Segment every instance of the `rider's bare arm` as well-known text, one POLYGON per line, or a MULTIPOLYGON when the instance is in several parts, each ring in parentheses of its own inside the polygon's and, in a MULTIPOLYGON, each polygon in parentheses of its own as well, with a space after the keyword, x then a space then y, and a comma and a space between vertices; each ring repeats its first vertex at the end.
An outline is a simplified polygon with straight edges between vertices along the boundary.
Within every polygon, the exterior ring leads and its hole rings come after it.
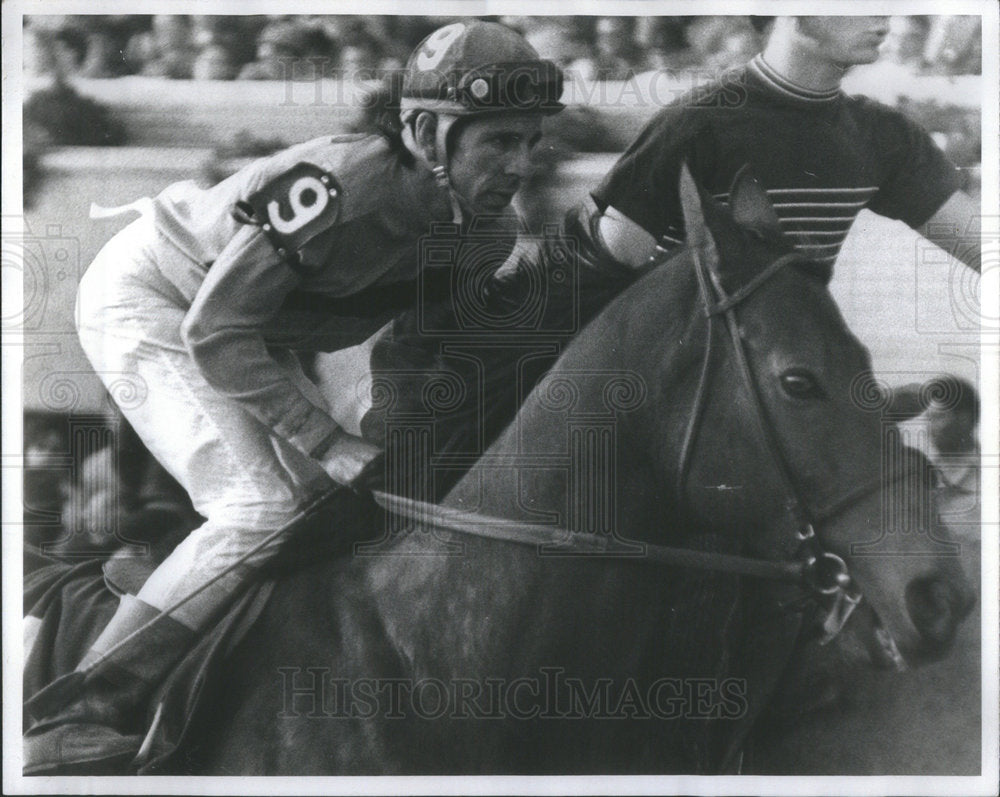
POLYGON ((601 216, 599 223, 599 233, 602 244, 610 256, 620 263, 638 268, 647 264, 656 255, 657 247, 656 239, 638 224, 614 207, 610 205, 601 216))
POLYGON ((963 191, 955 191, 918 231, 927 239, 945 250, 977 272, 981 270, 981 249, 980 226, 981 210, 979 203, 963 191))

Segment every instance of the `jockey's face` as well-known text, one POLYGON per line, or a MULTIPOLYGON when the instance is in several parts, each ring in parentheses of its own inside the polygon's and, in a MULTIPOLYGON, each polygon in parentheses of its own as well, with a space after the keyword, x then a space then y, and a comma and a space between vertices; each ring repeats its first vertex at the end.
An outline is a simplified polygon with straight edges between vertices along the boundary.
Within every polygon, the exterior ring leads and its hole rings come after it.
POLYGON ((871 63, 878 59, 880 46, 889 32, 889 18, 885 16, 838 16, 834 17, 798 17, 798 31, 802 37, 802 43, 814 57, 842 67, 871 63))
POLYGON ((448 167, 451 184, 466 210, 474 214, 495 214, 505 210, 531 169, 531 152, 541 137, 541 115, 524 113, 480 117, 465 122, 457 132, 448 167))

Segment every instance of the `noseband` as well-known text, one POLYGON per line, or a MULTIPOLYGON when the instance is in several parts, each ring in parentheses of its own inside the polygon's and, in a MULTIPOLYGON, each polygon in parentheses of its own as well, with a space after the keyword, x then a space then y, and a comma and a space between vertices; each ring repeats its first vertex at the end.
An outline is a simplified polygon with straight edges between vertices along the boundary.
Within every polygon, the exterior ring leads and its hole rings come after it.
POLYGON ((537 546, 554 554, 604 554, 621 558, 798 583, 826 607, 823 641, 829 641, 838 633, 862 597, 841 557, 821 548, 813 526, 829 520, 887 484, 882 477, 860 485, 820 510, 809 507, 791 476, 790 468, 770 424, 739 333, 735 309, 784 267, 803 260, 795 251, 780 256, 738 291, 727 296, 714 273, 702 264, 696 249, 690 249, 708 324, 707 341, 694 403, 681 448, 675 492, 680 506, 695 443, 706 401, 715 325, 721 320, 726 325, 745 388, 752 401, 757 428, 783 484, 788 509, 795 523, 798 555, 795 561, 778 561, 645 543, 638 555, 616 551, 607 535, 577 532, 554 526, 528 523, 446 507, 380 491, 371 492, 376 502, 386 510, 421 526, 504 541, 537 546))

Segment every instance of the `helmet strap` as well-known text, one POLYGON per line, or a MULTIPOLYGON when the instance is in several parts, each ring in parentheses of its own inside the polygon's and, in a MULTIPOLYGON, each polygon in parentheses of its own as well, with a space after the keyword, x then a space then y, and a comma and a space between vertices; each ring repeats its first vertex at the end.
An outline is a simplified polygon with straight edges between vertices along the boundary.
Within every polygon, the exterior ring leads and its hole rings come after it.
POLYGON ((437 165, 433 166, 431 170, 438 185, 443 188, 449 188, 449 178, 447 170, 445 166, 438 163, 437 165))
MULTIPOLYGON (((456 128, 463 117, 448 113, 438 112, 437 117, 438 123, 436 131, 436 139, 435 152, 442 174, 441 178, 448 187, 453 213, 453 221, 459 225, 464 219, 463 206, 467 207, 471 206, 457 190, 451 181, 448 169, 451 157, 451 149, 456 128)), ((439 172, 435 171, 436 177, 439 172)))
POLYGON ((416 159, 430 169, 438 186, 447 191, 453 215, 452 221, 457 224, 461 224, 464 218, 461 197, 451 183, 448 171, 448 131, 459 117, 435 112, 437 122, 433 158, 429 157, 415 135, 415 115, 411 112, 404 112, 403 121, 402 138, 404 145, 416 159))
POLYGON ((461 224, 463 217, 461 205, 458 194, 451 184, 448 172, 444 165, 438 164, 431 169, 438 186, 448 191, 449 199, 453 216, 452 221, 457 224, 461 224))
POLYGON ((449 184, 448 192, 453 215, 452 222, 461 225, 464 218, 462 207, 459 197, 459 195, 453 187, 449 184))

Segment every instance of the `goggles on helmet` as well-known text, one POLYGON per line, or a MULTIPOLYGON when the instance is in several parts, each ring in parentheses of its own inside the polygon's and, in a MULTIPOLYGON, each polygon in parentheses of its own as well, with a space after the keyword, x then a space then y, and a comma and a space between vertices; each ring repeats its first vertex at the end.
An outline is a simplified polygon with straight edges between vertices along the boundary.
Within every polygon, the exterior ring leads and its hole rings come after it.
POLYGON ((563 88, 563 76, 561 70, 552 62, 540 59, 523 62, 510 62, 486 65, 462 74, 422 73, 420 85, 406 85, 400 106, 401 110, 418 109, 445 112, 460 116, 487 112, 521 112, 549 114, 559 113, 565 106, 559 101, 563 88))

